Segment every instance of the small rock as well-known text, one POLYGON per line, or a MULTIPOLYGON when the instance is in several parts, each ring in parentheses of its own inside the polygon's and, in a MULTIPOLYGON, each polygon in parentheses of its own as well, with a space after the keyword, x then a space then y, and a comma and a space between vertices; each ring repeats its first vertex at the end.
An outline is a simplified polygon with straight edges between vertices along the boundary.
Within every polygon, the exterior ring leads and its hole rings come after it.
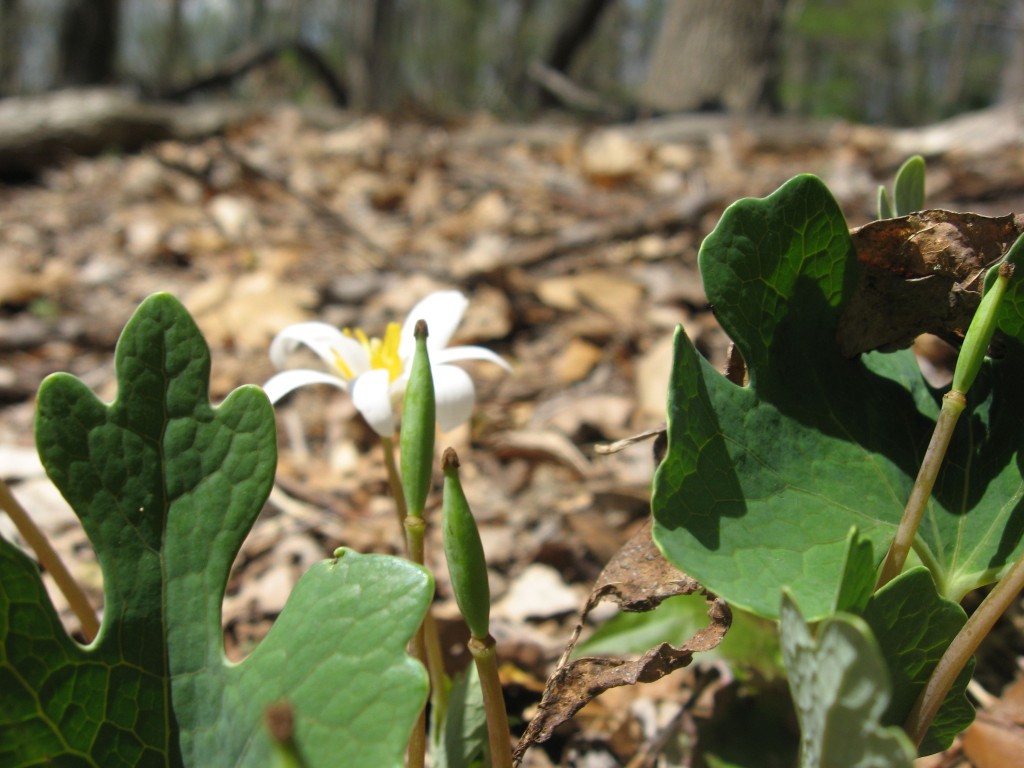
POLYGON ((503 617, 515 621, 524 621, 528 619, 546 619, 577 611, 581 605, 581 596, 567 585, 559 573, 552 567, 537 563, 528 566, 513 580, 505 596, 493 610, 503 617))
POLYGON ((213 220, 229 240, 237 242, 254 235, 258 224, 256 213, 250 201, 239 197, 224 195, 218 195, 211 200, 208 207, 208 211, 213 220))
POLYGON ((582 145, 581 160, 584 172, 589 176, 596 179, 623 180, 636 175, 641 169, 645 160, 644 150, 638 143, 621 132, 614 130, 606 130, 595 133, 582 145))

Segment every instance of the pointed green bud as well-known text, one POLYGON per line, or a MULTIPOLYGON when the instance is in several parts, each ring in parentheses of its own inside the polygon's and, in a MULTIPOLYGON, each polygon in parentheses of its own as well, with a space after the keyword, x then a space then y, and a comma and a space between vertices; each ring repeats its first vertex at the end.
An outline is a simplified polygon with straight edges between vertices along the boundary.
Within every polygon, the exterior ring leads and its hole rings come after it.
POLYGON ((894 218, 895 214, 886 189, 884 185, 878 187, 877 205, 878 213, 878 219, 887 219, 894 218))
POLYGON ((435 435, 436 407, 434 388, 426 341, 428 333, 425 321, 419 319, 415 326, 416 348, 404 398, 400 434, 400 466, 401 480, 409 516, 422 516, 430 487, 435 435))
POLYGON ((459 461, 456 452, 451 448, 446 448, 442 458, 442 469, 444 476, 443 511, 443 542, 454 596, 473 637, 480 639, 489 637, 490 592, 484 552, 476 524, 462 488, 458 473, 459 461))
POLYGON ((916 155, 906 160, 898 170, 895 178, 893 196, 893 208, 896 216, 904 216, 924 209, 925 201, 925 162, 922 156, 916 155))
POLYGON ((999 320, 1001 304, 1015 272, 1016 262, 1024 256, 1024 236, 1020 236, 1015 242, 1001 262, 992 268, 987 276, 985 293, 968 329, 957 360, 952 383, 952 390, 966 394, 973 383, 980 369, 999 320))

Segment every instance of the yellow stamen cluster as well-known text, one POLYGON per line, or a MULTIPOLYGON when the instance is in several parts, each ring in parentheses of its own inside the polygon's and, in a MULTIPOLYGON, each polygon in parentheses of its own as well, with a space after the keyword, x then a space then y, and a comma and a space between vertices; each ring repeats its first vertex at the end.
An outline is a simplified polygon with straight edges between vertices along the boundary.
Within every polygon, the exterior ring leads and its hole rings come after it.
MULTIPOLYGON (((400 324, 395 323, 388 323, 383 339, 369 337, 360 328, 342 330, 344 335, 357 341, 366 351, 370 361, 370 369, 383 369, 388 371, 390 381, 396 380, 403 371, 403 364, 398 352, 401 330, 400 324)), ((339 353, 335 351, 335 365, 342 376, 349 380, 355 379, 355 374, 339 353)))

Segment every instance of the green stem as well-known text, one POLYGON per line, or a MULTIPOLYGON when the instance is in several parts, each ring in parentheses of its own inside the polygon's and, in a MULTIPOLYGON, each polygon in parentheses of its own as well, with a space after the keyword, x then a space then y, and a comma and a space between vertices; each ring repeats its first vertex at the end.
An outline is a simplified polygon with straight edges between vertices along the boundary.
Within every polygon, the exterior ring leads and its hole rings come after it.
MULTIPOLYGON (((429 608, 417 634, 416 657, 422 661, 427 668, 431 684, 431 702, 435 710, 435 717, 443 718, 446 710, 448 693, 445 679, 446 675, 442 647, 436 622, 429 608)), ((405 517, 404 527, 406 534, 406 549, 410 560, 420 565, 424 565, 425 555, 425 534, 426 524, 424 518, 413 515, 405 517)))
POLYGON ((381 442, 390 489, 395 500, 396 511, 399 524, 404 532, 404 525, 407 514, 407 508, 403 489, 397 465, 395 460, 393 439, 389 437, 381 437, 381 442))
POLYGON ((512 768, 512 762, 508 718, 498 671, 494 638, 488 634, 485 638, 471 637, 468 643, 468 647, 473 657, 479 676, 486 715, 492 768, 512 768))
POLYGON ((970 617, 944 653, 916 702, 903 728, 917 746, 921 743, 932 721, 938 712, 956 679, 994 625, 996 621, 1015 600, 1024 587, 1024 556, 1022 556, 996 585, 970 617))
MULTIPOLYGON (((410 561, 424 566, 424 552, 425 522, 422 517, 405 515, 403 525, 405 536, 407 557, 410 561)), ((419 717, 411 735, 408 748, 408 764, 410 768, 423 766, 425 761, 426 745, 426 712, 425 707, 419 717)), ((426 638, 426 618, 417 630, 412 643, 412 654, 427 667, 430 674, 432 690, 442 684, 434 676, 429 667, 426 638)))
POLYGON ((941 409, 931 439, 891 546, 882 567, 876 588, 880 588, 901 573, 924 513, 956 424, 966 405, 966 398, 962 392, 953 389, 943 397, 941 409))
POLYGON ((424 544, 426 524, 424 518, 419 516, 406 516, 404 520, 403 526, 405 533, 407 555, 409 560, 420 565, 424 565, 424 554, 425 548, 424 544))
POLYGON ((424 768, 425 764, 426 748, 426 709, 424 708, 420 713, 409 740, 407 750, 407 768, 424 768))
POLYGON ((46 537, 13 495, 5 482, 0 479, 0 507, 8 514, 22 537, 35 553, 41 565, 52 577, 80 622, 82 634, 87 642, 92 642, 99 631, 99 624, 95 612, 81 587, 68 570, 46 537))
POLYGON ((423 624, 426 663, 431 683, 431 705, 435 722, 444 722, 447 715, 447 709, 449 693, 449 687, 447 683, 443 652, 438 627, 432 611, 428 610, 425 616, 423 624))

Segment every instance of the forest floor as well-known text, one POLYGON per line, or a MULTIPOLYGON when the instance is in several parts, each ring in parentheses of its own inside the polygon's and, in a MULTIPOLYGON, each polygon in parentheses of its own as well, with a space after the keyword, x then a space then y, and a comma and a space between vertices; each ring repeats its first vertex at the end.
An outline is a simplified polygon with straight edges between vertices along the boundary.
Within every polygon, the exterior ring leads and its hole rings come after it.
MULTIPOLYGON (((724 366, 727 343, 705 299, 697 267, 697 249, 728 203, 741 197, 766 195, 795 173, 817 173, 831 188, 853 227, 873 218, 876 190, 910 153, 927 153, 929 207, 997 214, 1024 211, 1024 135, 1017 116, 993 111, 926 129, 900 131, 835 123, 745 121, 712 114, 667 118, 619 126, 584 126, 560 120, 510 126, 484 116, 445 126, 345 114, 304 113, 288 106, 234 125, 223 135, 191 143, 161 142, 134 153, 72 159, 30 183, 0 188, 0 471, 101 607, 101 577, 78 521, 43 475, 32 445, 34 392, 47 373, 67 369, 107 400, 116 394, 112 353, 120 330, 143 297, 166 290, 183 300, 211 345, 213 401, 244 383, 262 383, 274 373, 266 351, 273 335, 289 324, 314 319, 379 335, 433 289, 458 288, 471 300, 456 341, 488 346, 511 363, 511 375, 486 362, 470 366, 479 395, 472 424, 443 437, 462 457, 466 492, 478 517, 491 571, 495 629, 514 729, 529 719, 597 575, 646 517, 654 462, 649 441, 607 455, 596 448, 663 424, 673 331, 679 323, 716 367, 724 366)), ((379 446, 344 393, 308 387, 279 408, 280 461, 277 487, 238 557, 223 608, 228 655, 240 658, 266 633, 301 572, 342 545, 364 552, 398 552, 400 543, 379 446)), ((757 676, 700 662, 651 685, 611 690, 525 759, 529 766, 699 765, 722 744, 715 725, 757 729, 758 696, 782 696, 757 676)), ((439 577, 435 607, 454 669, 465 662, 465 641, 446 579, 436 525, 427 551, 439 577)), ((935 765, 985 765, 958 744, 935 765)), ((1010 683, 1018 660, 1015 653, 1001 682, 1010 683)), ((72 629, 75 624, 58 594, 55 599, 72 629)), ((436 496, 427 517, 438 517, 436 496)))

